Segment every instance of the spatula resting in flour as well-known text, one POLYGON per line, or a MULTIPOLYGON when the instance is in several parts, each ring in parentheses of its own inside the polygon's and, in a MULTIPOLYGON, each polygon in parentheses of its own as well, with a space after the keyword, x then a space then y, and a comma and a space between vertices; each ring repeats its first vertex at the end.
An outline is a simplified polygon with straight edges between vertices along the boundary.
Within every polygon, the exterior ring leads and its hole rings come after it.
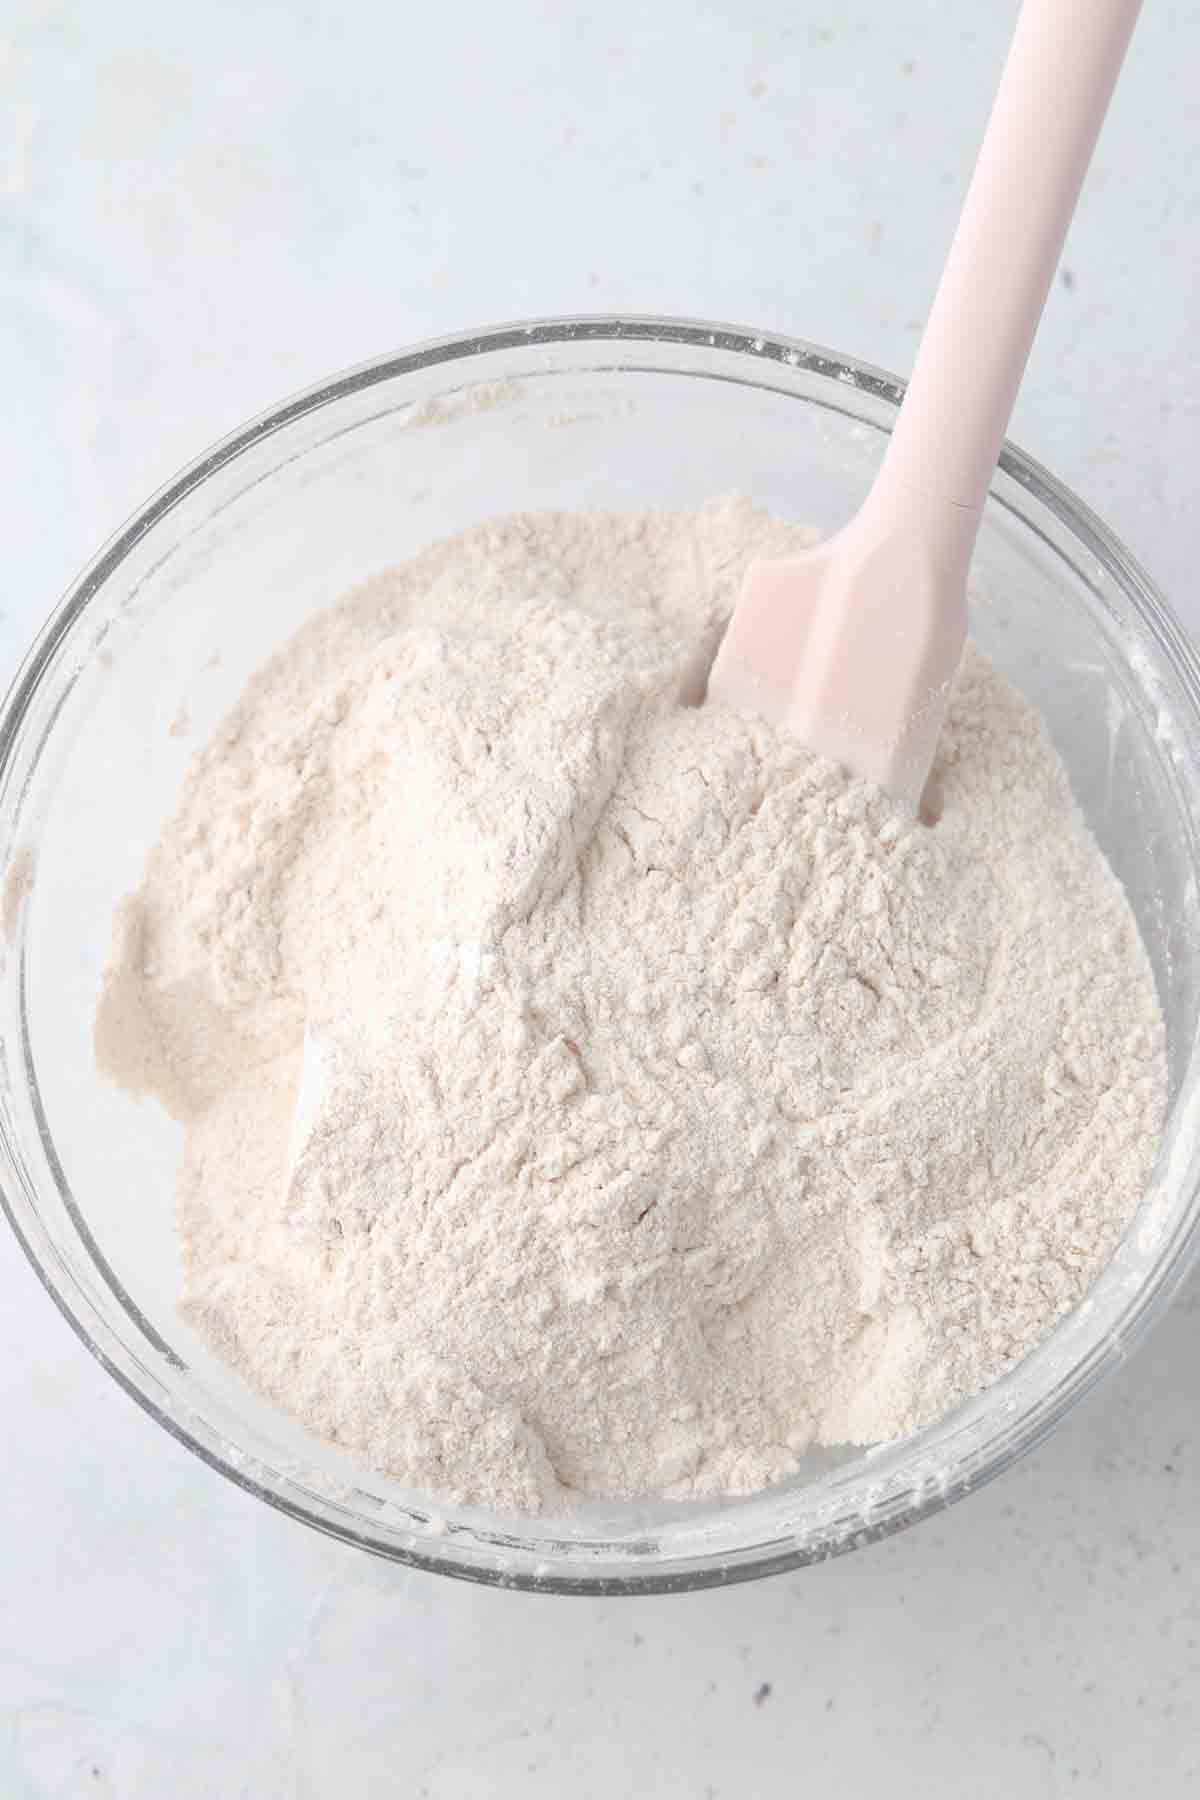
POLYGON ((874 485, 856 516, 831 538, 798 557, 752 564, 709 677, 707 696, 778 724, 813 750, 876 782, 915 812, 920 804, 966 633, 966 578, 980 518, 1017 391, 1091 153, 1137 16, 1141 0, 1025 0, 973 178, 897 422, 874 485))

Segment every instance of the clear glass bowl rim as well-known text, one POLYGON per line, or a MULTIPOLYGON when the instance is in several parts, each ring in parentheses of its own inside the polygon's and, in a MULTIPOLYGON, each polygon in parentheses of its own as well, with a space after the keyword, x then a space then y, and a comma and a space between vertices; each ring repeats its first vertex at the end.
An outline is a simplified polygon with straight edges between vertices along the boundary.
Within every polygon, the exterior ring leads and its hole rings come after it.
MULTIPOLYGON (((348 1521, 342 1508, 303 1503, 282 1478, 273 1487, 196 1434, 161 1406, 139 1379, 139 1360, 121 1343, 118 1356, 92 1333, 81 1300, 55 1279, 46 1227, 18 1183, 0 1182, 0 1204, 34 1271, 76 1334, 118 1384, 173 1437, 243 1490, 316 1529, 392 1561, 482 1583, 550 1594, 640 1594, 684 1591, 785 1572, 893 1535, 981 1487, 1039 1445, 1101 1379, 1124 1360, 1169 1303, 1200 1256, 1200 1149, 1193 1148, 1178 1186, 1188 1199, 1146 1280, 1113 1328, 1039 1401, 1014 1417, 944 1483, 846 1528, 846 1518, 832 1522, 827 1539, 786 1544, 778 1538, 681 1558, 664 1567, 632 1556, 619 1574, 589 1570, 575 1543, 575 1565, 514 1566, 455 1555, 454 1537, 431 1533, 419 1547, 348 1521)), ((904 382, 869 363, 802 340, 723 323, 653 315, 571 315, 507 323, 439 338, 366 361, 291 396, 211 446, 150 498, 98 552, 56 606, 19 668, 0 708, 0 792, 4 789, 29 706, 65 638, 126 557, 176 506, 252 447, 290 424, 361 391, 421 370, 462 363, 462 385, 471 384, 473 362, 500 350, 611 343, 615 360, 589 369, 628 370, 622 347, 648 355, 657 344, 682 347, 701 361, 711 353, 744 357, 748 384, 755 364, 785 364, 795 372, 842 382, 894 412, 903 398, 904 382)), ((1042 506, 1120 588, 1172 672, 1189 717, 1189 746, 1200 742, 1200 661, 1179 621, 1138 562, 1089 508, 1035 460, 1006 443, 998 470, 1042 506)), ((1200 758, 1191 749, 1189 779, 1200 793, 1200 758)), ((712 376, 717 372, 690 365, 687 373, 712 376)))

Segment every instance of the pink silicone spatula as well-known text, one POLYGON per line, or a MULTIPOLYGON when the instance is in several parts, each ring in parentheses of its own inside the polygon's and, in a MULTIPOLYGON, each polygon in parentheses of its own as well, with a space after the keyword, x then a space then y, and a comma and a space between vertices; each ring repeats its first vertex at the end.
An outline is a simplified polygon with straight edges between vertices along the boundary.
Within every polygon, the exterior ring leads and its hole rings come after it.
POLYGON ((901 410, 875 482, 859 512, 834 536, 797 557, 752 565, 708 679, 708 697, 778 724, 811 749, 876 782, 914 811, 918 810, 966 633, 966 577, 982 510, 1029 350, 1141 0, 1025 0, 984 141, 901 410))

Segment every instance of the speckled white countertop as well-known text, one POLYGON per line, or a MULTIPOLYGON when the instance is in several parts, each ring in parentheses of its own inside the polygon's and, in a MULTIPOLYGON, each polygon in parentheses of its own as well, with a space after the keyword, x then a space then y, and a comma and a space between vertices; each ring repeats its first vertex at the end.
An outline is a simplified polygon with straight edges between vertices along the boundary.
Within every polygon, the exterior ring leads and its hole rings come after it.
MULTIPOLYGON (((0 461, 5 560, 0 596, 0 674, 7 678, 32 631, 89 552, 149 490, 212 438, 289 390, 348 363, 426 335, 519 315, 617 309, 686 312, 792 331, 906 370, 1015 8, 998 0, 607 0, 417 6, 11 0, 0 15, 0 461)), ((632 1602, 533 1600, 379 1566, 272 1513, 201 1466, 137 1411, 75 1341, 0 1228, 0 1800, 409 1800, 507 1800, 507 1796, 724 1800, 920 1795, 923 1800, 1200 1794, 1200 1289, 1194 1285, 1140 1355, 1036 1457, 940 1520, 840 1563, 726 1592, 632 1602)), ((1109 519, 1199 630, 1194 486, 1200 418, 1200 186, 1195 175, 1200 11, 1181 0, 1152 0, 1140 30, 1035 355, 1012 433, 1109 519)))

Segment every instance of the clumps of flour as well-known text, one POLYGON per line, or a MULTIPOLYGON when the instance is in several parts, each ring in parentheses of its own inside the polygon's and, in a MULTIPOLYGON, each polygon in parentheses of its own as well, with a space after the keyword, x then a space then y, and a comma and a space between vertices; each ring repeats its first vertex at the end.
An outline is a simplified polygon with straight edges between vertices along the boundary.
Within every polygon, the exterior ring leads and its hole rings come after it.
POLYGON ((131 1089, 156 1095, 187 1128, 180 1202, 188 1316, 257 1389, 371 1466, 439 1496, 525 1513, 560 1508, 575 1496, 736 1494, 787 1476, 808 1446, 887 1440, 931 1420, 1011 1367, 1085 1293, 1129 1222, 1151 1163, 1164 1108, 1164 1037, 1151 974, 1123 893, 1083 824, 1043 726, 977 653, 968 651, 939 754, 940 823, 928 830, 872 788, 732 711, 677 703, 711 653, 747 559, 807 540, 738 500, 685 515, 526 515, 490 522, 369 583, 307 628, 261 673, 191 771, 181 805, 120 917, 95 1033, 99 1064, 131 1089))

